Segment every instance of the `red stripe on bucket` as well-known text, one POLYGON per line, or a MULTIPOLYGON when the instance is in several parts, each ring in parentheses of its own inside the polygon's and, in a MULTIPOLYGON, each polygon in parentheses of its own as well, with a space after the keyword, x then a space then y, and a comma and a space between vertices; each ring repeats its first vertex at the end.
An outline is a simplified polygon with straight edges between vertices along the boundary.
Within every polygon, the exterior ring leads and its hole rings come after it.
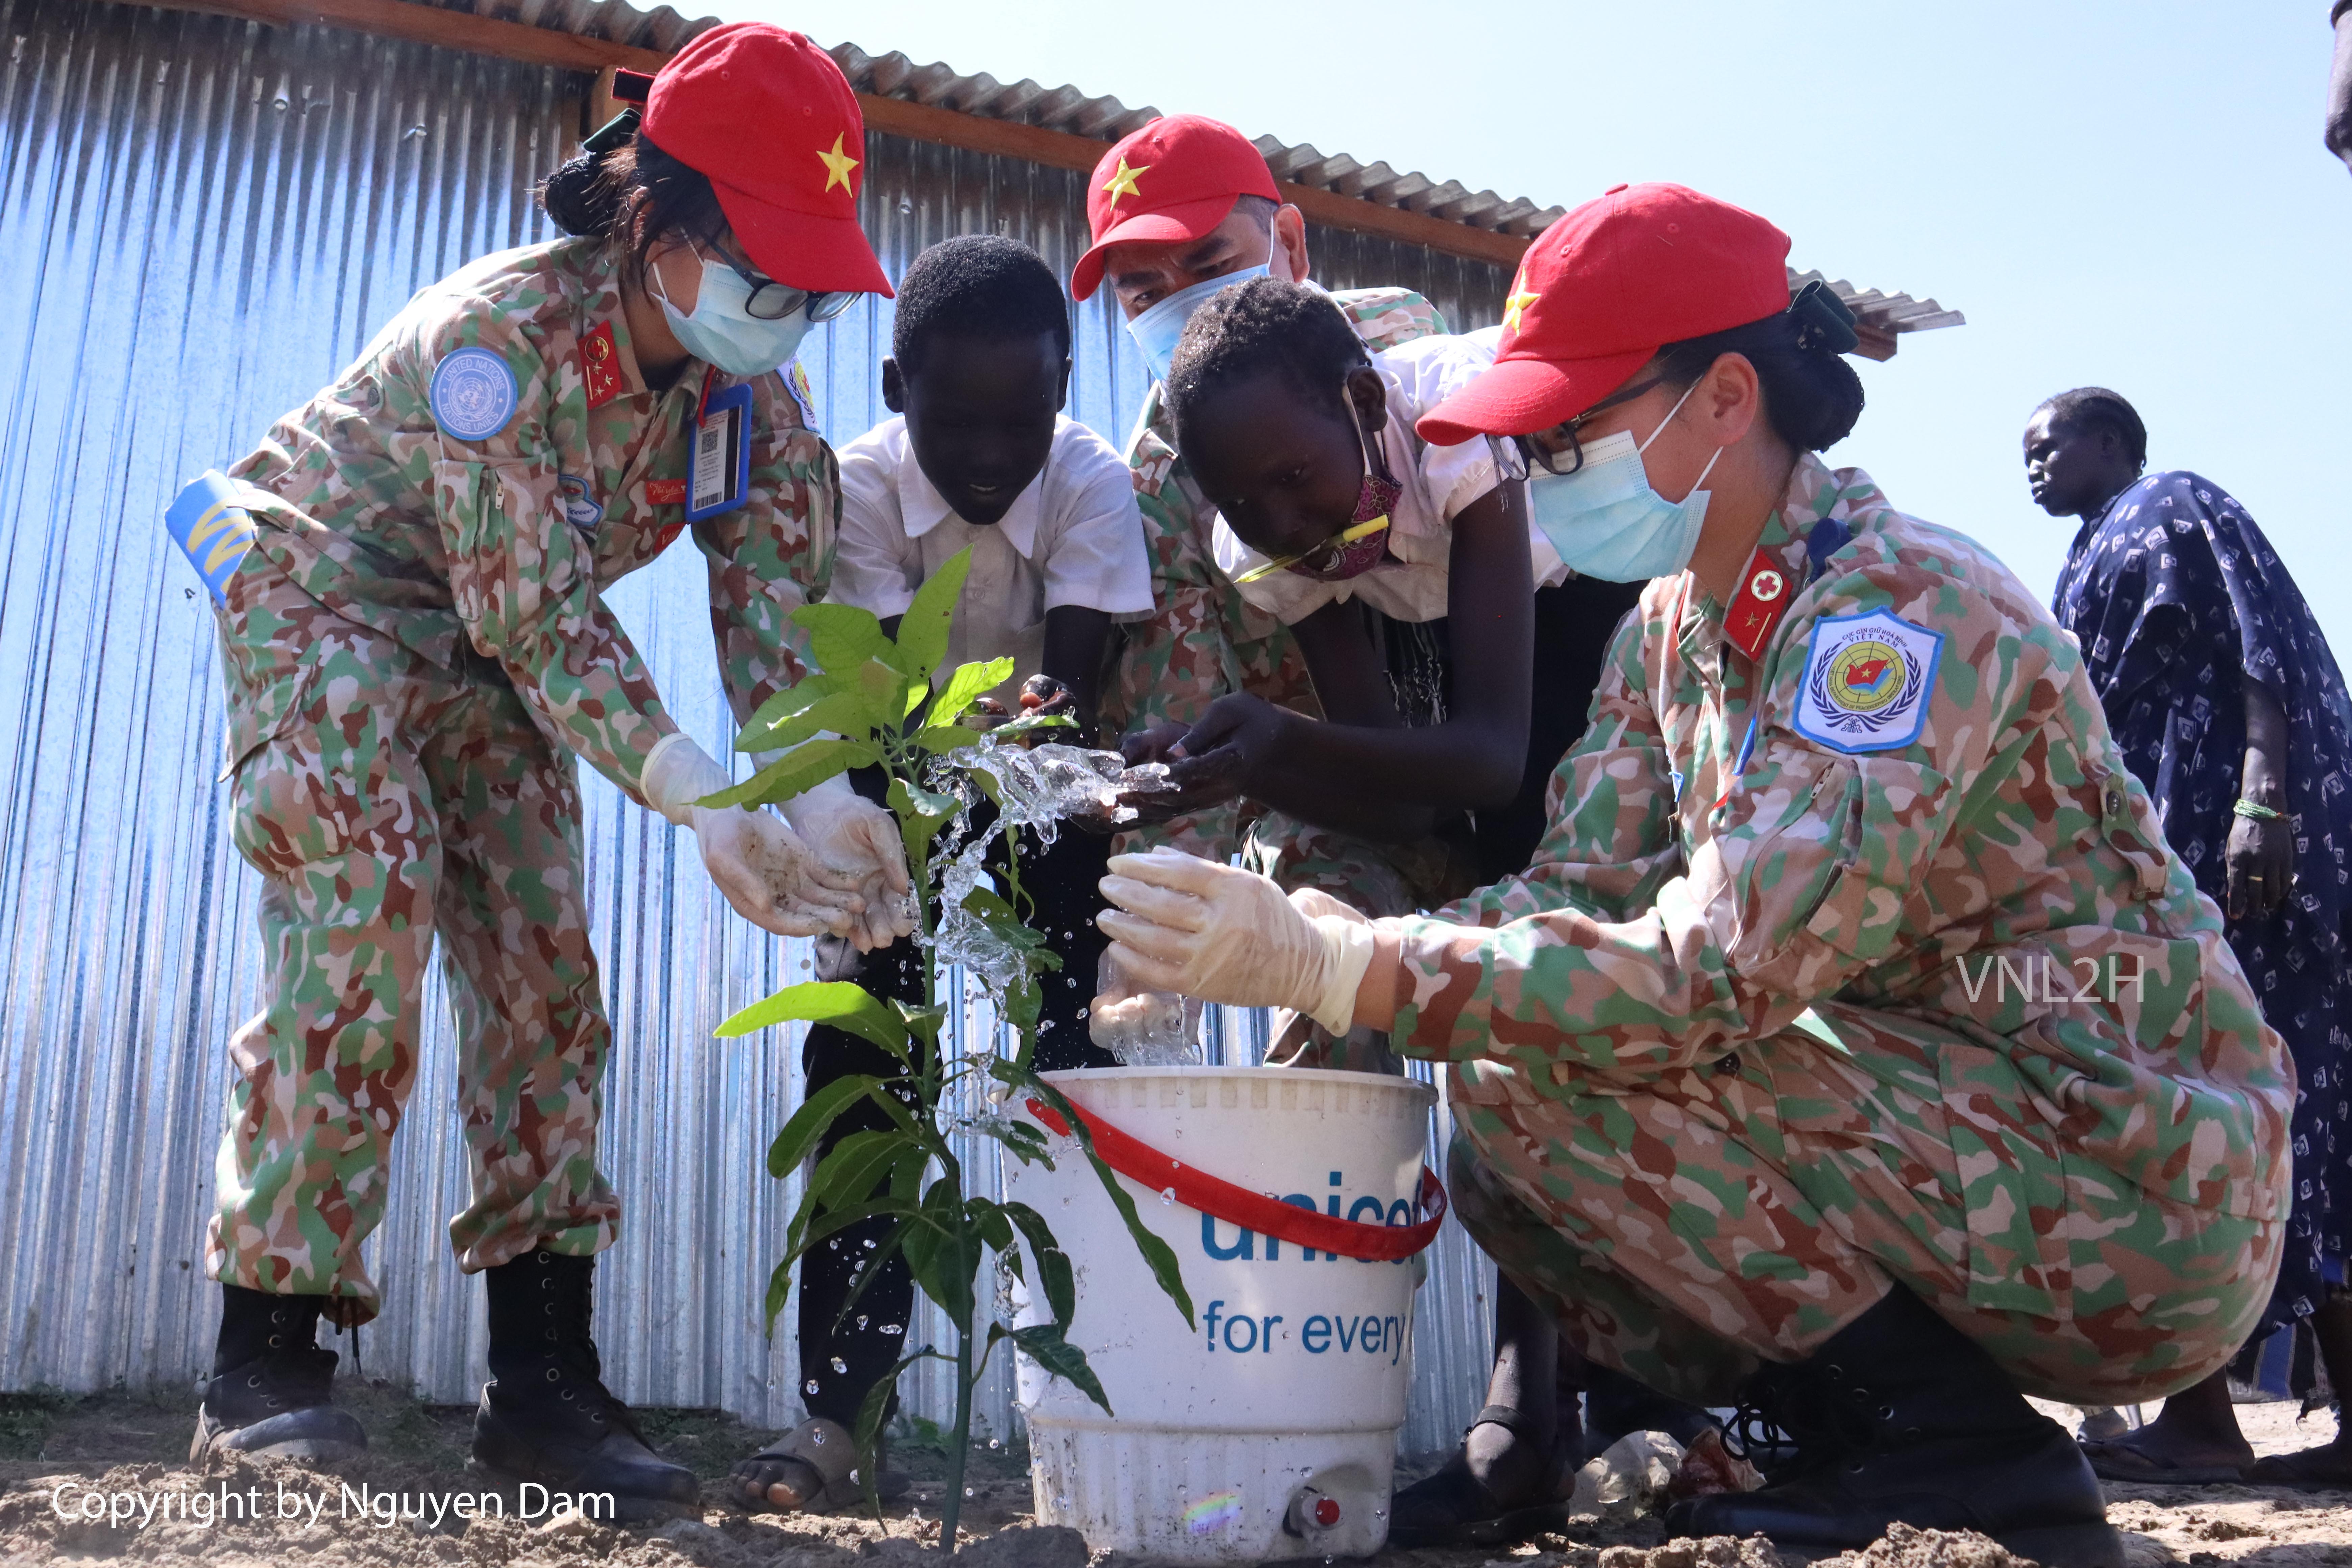
MULTIPOLYGON (((1392 1261, 1413 1256, 1433 1241, 1447 1210, 1447 1196, 1437 1176, 1424 1165, 1415 1203, 1429 1217, 1409 1226, 1372 1225, 1316 1212, 1244 1188, 1181 1163, 1074 1105, 1102 1161, 1114 1171, 1159 1192, 1173 1191, 1176 1201, 1217 1218, 1274 1238, 1359 1260, 1392 1261)), ((1037 1099, 1026 1100, 1027 1110, 1057 1135, 1070 1131, 1059 1114, 1037 1099)))

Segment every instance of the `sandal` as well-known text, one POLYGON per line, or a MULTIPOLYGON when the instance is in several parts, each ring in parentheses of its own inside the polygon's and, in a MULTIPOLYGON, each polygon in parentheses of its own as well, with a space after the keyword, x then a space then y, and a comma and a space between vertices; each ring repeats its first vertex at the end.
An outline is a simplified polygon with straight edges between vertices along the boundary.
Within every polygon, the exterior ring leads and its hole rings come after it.
MULTIPOLYGON (((1515 1544, 1564 1526, 1568 1518, 1568 1501, 1556 1496, 1538 1504, 1506 1506, 1469 1469, 1465 1448, 1458 1449, 1439 1471, 1393 1494, 1388 1543, 1400 1548, 1465 1546, 1490 1547, 1515 1544)), ((1524 1438, 1528 1437, 1524 1414, 1510 1407, 1492 1405, 1480 1409, 1464 1436, 1482 1425, 1497 1425, 1524 1438)), ((1546 1463, 1545 1473, 1554 1473, 1555 1466, 1546 1463)))
POLYGON ((2105 1480, 2153 1485, 2206 1485, 2240 1483, 2244 1478, 2244 1467, 2222 1465, 2179 1465, 2149 1455, 2124 1439, 2110 1441, 2084 1441, 2081 1446, 2095 1474, 2105 1480))
POLYGON ((745 1508, 793 1511, 823 1503, 835 1488, 853 1485, 847 1479, 856 1462, 854 1438, 845 1427, 825 1418, 810 1418, 791 1430, 782 1440, 739 1463, 730 1478, 739 1500, 745 1508))
POLYGON ((2325 1444, 2291 1453, 2262 1458, 2243 1473, 2243 1480, 2250 1485, 2283 1486, 2306 1491, 2352 1490, 2352 1457, 2334 1444, 2325 1444), (2326 1469, 2316 1461, 2326 1460, 2326 1469))

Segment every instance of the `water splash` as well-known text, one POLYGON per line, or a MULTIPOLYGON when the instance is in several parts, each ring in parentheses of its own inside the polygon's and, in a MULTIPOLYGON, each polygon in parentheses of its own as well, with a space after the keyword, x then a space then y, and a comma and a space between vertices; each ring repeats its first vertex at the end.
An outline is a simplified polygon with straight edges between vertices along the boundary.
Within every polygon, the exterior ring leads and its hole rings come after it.
POLYGON ((1034 832, 1041 847, 1053 844, 1063 821, 1079 819, 1117 826, 1134 821, 1139 814, 1118 800, 1121 793, 1161 791, 1174 787, 1162 763, 1129 767, 1118 752, 1050 743, 1029 748, 985 737, 932 760, 925 779, 929 789, 957 797, 961 807, 940 838, 947 852, 934 858, 941 917, 927 942, 942 964, 960 964, 998 1000, 1023 979, 1026 967, 1023 952, 963 905, 977 888, 997 890, 986 865, 991 848, 1009 826, 1034 832), (983 797, 974 775, 988 779, 998 808, 988 826, 974 831, 971 808, 983 797))

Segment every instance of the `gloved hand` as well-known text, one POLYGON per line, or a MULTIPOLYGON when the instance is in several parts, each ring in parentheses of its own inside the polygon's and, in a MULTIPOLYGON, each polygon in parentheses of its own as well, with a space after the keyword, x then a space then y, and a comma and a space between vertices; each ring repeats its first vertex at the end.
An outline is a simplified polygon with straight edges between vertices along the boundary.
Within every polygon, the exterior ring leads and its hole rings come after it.
POLYGON ((895 816, 856 794, 845 776, 837 775, 782 804, 780 809, 803 840, 834 870, 853 878, 864 901, 864 911, 844 932, 862 952, 885 946, 914 931, 916 917, 903 844, 895 816))
POLYGON ((1333 1034, 1344 1034, 1352 1023, 1356 993, 1372 956, 1372 927, 1358 914, 1328 912, 1338 901, 1321 894, 1302 894, 1305 909, 1264 877, 1164 848, 1111 858, 1100 890, 1118 909, 1103 911, 1097 923, 1113 941, 1110 955, 1135 984, 1227 1005, 1283 1006, 1307 1014, 1333 1034))
POLYGON ((651 806, 674 824, 692 827, 707 871, 732 907, 752 923, 782 936, 813 936, 823 931, 844 933, 865 907, 856 878, 831 870, 781 819, 761 809, 701 807, 692 803, 732 785, 728 771, 687 736, 676 732, 656 743, 642 773, 639 790, 651 806))

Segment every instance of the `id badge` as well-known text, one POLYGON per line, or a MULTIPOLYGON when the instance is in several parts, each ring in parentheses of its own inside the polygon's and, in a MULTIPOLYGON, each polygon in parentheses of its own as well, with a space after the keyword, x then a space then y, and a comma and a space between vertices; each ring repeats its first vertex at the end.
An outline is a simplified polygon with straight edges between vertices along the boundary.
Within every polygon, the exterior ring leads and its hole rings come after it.
POLYGON ((743 505, 748 491, 751 387, 744 383, 710 395, 691 432, 685 515, 688 522, 698 522, 743 505))

